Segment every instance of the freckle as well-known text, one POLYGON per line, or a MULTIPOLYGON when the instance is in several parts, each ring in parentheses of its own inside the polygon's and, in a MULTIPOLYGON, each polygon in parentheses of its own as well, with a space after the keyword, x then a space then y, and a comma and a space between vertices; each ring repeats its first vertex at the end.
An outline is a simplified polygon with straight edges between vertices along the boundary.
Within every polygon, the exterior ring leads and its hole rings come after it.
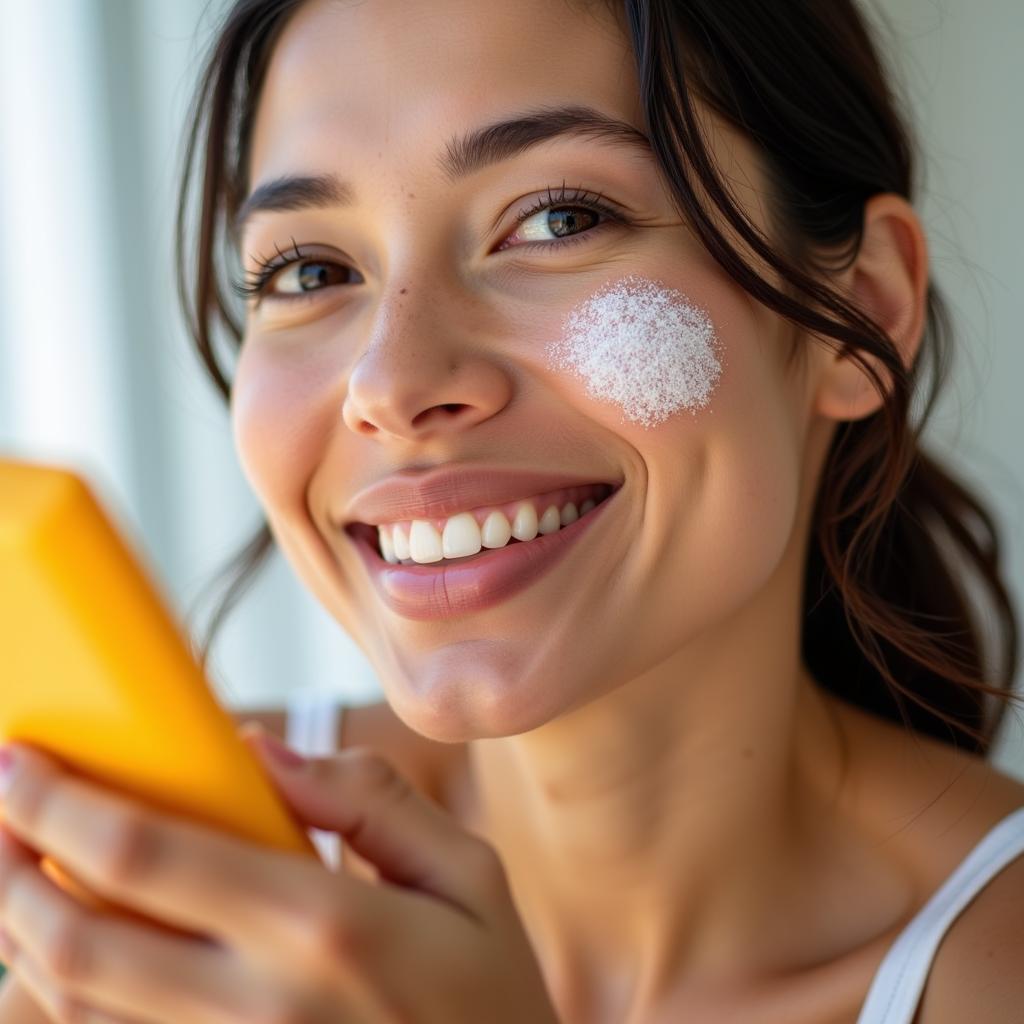
POLYGON ((742 755, 745 759, 749 759, 753 757, 753 752, 752 748, 748 747, 744 747, 742 750, 742 755))
POLYGON ((407 288, 404 287, 400 289, 400 294, 406 294, 407 292, 407 288))
POLYGON ((410 192, 408 195, 409 198, 415 198, 415 194, 414 194, 410 192))

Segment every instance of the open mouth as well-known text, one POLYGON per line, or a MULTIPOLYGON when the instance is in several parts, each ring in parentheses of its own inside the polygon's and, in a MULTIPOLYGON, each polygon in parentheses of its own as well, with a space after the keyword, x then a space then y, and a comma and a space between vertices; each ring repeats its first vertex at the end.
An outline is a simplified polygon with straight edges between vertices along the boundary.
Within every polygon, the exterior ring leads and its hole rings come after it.
POLYGON ((367 544, 384 564, 441 568, 484 559, 505 548, 515 545, 533 543, 543 537, 557 532, 590 515, 619 489, 621 484, 597 483, 566 488, 503 505, 475 509, 449 518, 374 525, 356 522, 348 524, 344 529, 350 536, 367 544))
POLYGON ((577 487, 578 506, 571 496, 562 504, 549 499, 565 497, 564 492, 550 492, 504 506, 481 508, 455 515, 446 520, 413 520, 411 525, 420 524, 414 535, 404 537, 403 524, 390 523, 377 526, 356 522, 344 526, 379 598, 392 613, 408 620, 443 621, 492 610, 554 573, 559 565, 596 530, 609 547, 615 534, 608 533, 620 502, 612 500, 623 485, 603 483, 577 487), (444 557, 438 546, 446 526, 449 533, 447 551, 458 550, 458 545, 474 541, 473 528, 480 530, 480 548, 470 554, 444 557), (423 561, 413 559, 402 543, 411 543, 423 561), (504 526, 492 515, 498 510, 505 516, 504 526), (493 547, 483 546, 484 534, 493 547), (517 535, 505 535, 514 528, 517 535))

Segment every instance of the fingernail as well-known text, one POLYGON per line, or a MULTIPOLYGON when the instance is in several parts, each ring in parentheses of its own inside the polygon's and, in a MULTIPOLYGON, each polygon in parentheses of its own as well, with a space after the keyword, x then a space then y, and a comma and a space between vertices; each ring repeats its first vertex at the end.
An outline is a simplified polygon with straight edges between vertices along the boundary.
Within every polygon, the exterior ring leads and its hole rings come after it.
POLYGON ((273 759, 283 767, 290 769, 295 769, 303 767, 307 764, 307 760, 298 752, 281 742, 278 738, 268 731, 263 729, 257 740, 266 749, 273 759))
POLYGON ((16 760, 16 756, 14 750, 8 745, 0 746, 0 797, 5 796, 9 789, 13 776, 16 760))

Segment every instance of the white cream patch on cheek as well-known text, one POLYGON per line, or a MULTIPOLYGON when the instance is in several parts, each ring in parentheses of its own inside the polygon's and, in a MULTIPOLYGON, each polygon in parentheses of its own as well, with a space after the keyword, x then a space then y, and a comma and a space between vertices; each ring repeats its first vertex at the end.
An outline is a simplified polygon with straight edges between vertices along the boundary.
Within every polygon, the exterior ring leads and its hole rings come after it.
POLYGON ((607 284, 571 310, 564 321, 561 336, 548 347, 547 358, 552 369, 568 371, 582 379, 591 398, 618 404, 627 418, 646 427, 655 426, 682 409, 694 410, 706 406, 722 372, 717 355, 718 341, 710 316, 677 291, 635 274, 607 284))

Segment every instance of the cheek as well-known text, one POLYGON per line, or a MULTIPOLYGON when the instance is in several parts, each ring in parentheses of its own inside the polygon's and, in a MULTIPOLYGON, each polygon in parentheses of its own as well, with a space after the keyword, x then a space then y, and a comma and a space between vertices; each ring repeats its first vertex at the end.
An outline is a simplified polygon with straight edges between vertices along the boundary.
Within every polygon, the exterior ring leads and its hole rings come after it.
POLYGON ((231 404, 231 419, 234 441, 245 476, 263 503, 270 509, 302 503, 306 484, 321 456, 326 437, 325 424, 331 405, 322 383, 318 389, 316 383, 326 378, 313 367, 275 356, 270 350, 243 346, 236 373, 231 404))
MULTIPOLYGON (((756 386, 721 403, 721 415, 714 435, 709 438, 701 511, 703 520, 698 541, 704 551, 718 553, 717 570, 725 578, 734 572, 753 582, 762 583, 779 562, 792 535, 797 516, 800 487, 800 454, 790 418, 771 393, 759 392, 756 386)), ((708 564, 708 572, 717 567, 708 564)))
POLYGON ((589 417, 609 428, 636 457, 636 502, 630 532, 630 557, 622 562, 637 588, 652 598, 643 604, 653 643, 723 617, 746 602, 777 568, 793 533, 798 506, 801 444, 790 392, 784 381, 776 320, 709 274, 692 272, 685 285, 688 295, 644 278, 630 277, 606 286, 569 312, 558 338, 548 348, 548 365, 569 383, 589 417))
POLYGON ((663 560, 659 568, 665 593, 680 593, 680 578, 699 585, 684 588, 683 603, 693 601, 690 615, 681 615, 679 621, 716 621, 743 605, 765 586, 786 556, 798 521, 801 486, 801 440, 790 394, 770 346, 770 324, 737 317, 734 330, 722 331, 725 371, 711 407, 697 420, 676 428, 669 444, 666 430, 658 431, 657 447, 649 445, 644 455, 651 471, 648 501, 651 508, 668 510, 666 515, 654 515, 663 560))
POLYGON ((563 322, 561 334, 544 352, 549 367, 579 380, 591 400, 617 408, 625 425, 655 428, 683 410, 694 412, 707 406, 721 376, 720 344, 709 312, 689 300, 682 292, 639 275, 630 275, 606 284, 571 310, 563 322))

